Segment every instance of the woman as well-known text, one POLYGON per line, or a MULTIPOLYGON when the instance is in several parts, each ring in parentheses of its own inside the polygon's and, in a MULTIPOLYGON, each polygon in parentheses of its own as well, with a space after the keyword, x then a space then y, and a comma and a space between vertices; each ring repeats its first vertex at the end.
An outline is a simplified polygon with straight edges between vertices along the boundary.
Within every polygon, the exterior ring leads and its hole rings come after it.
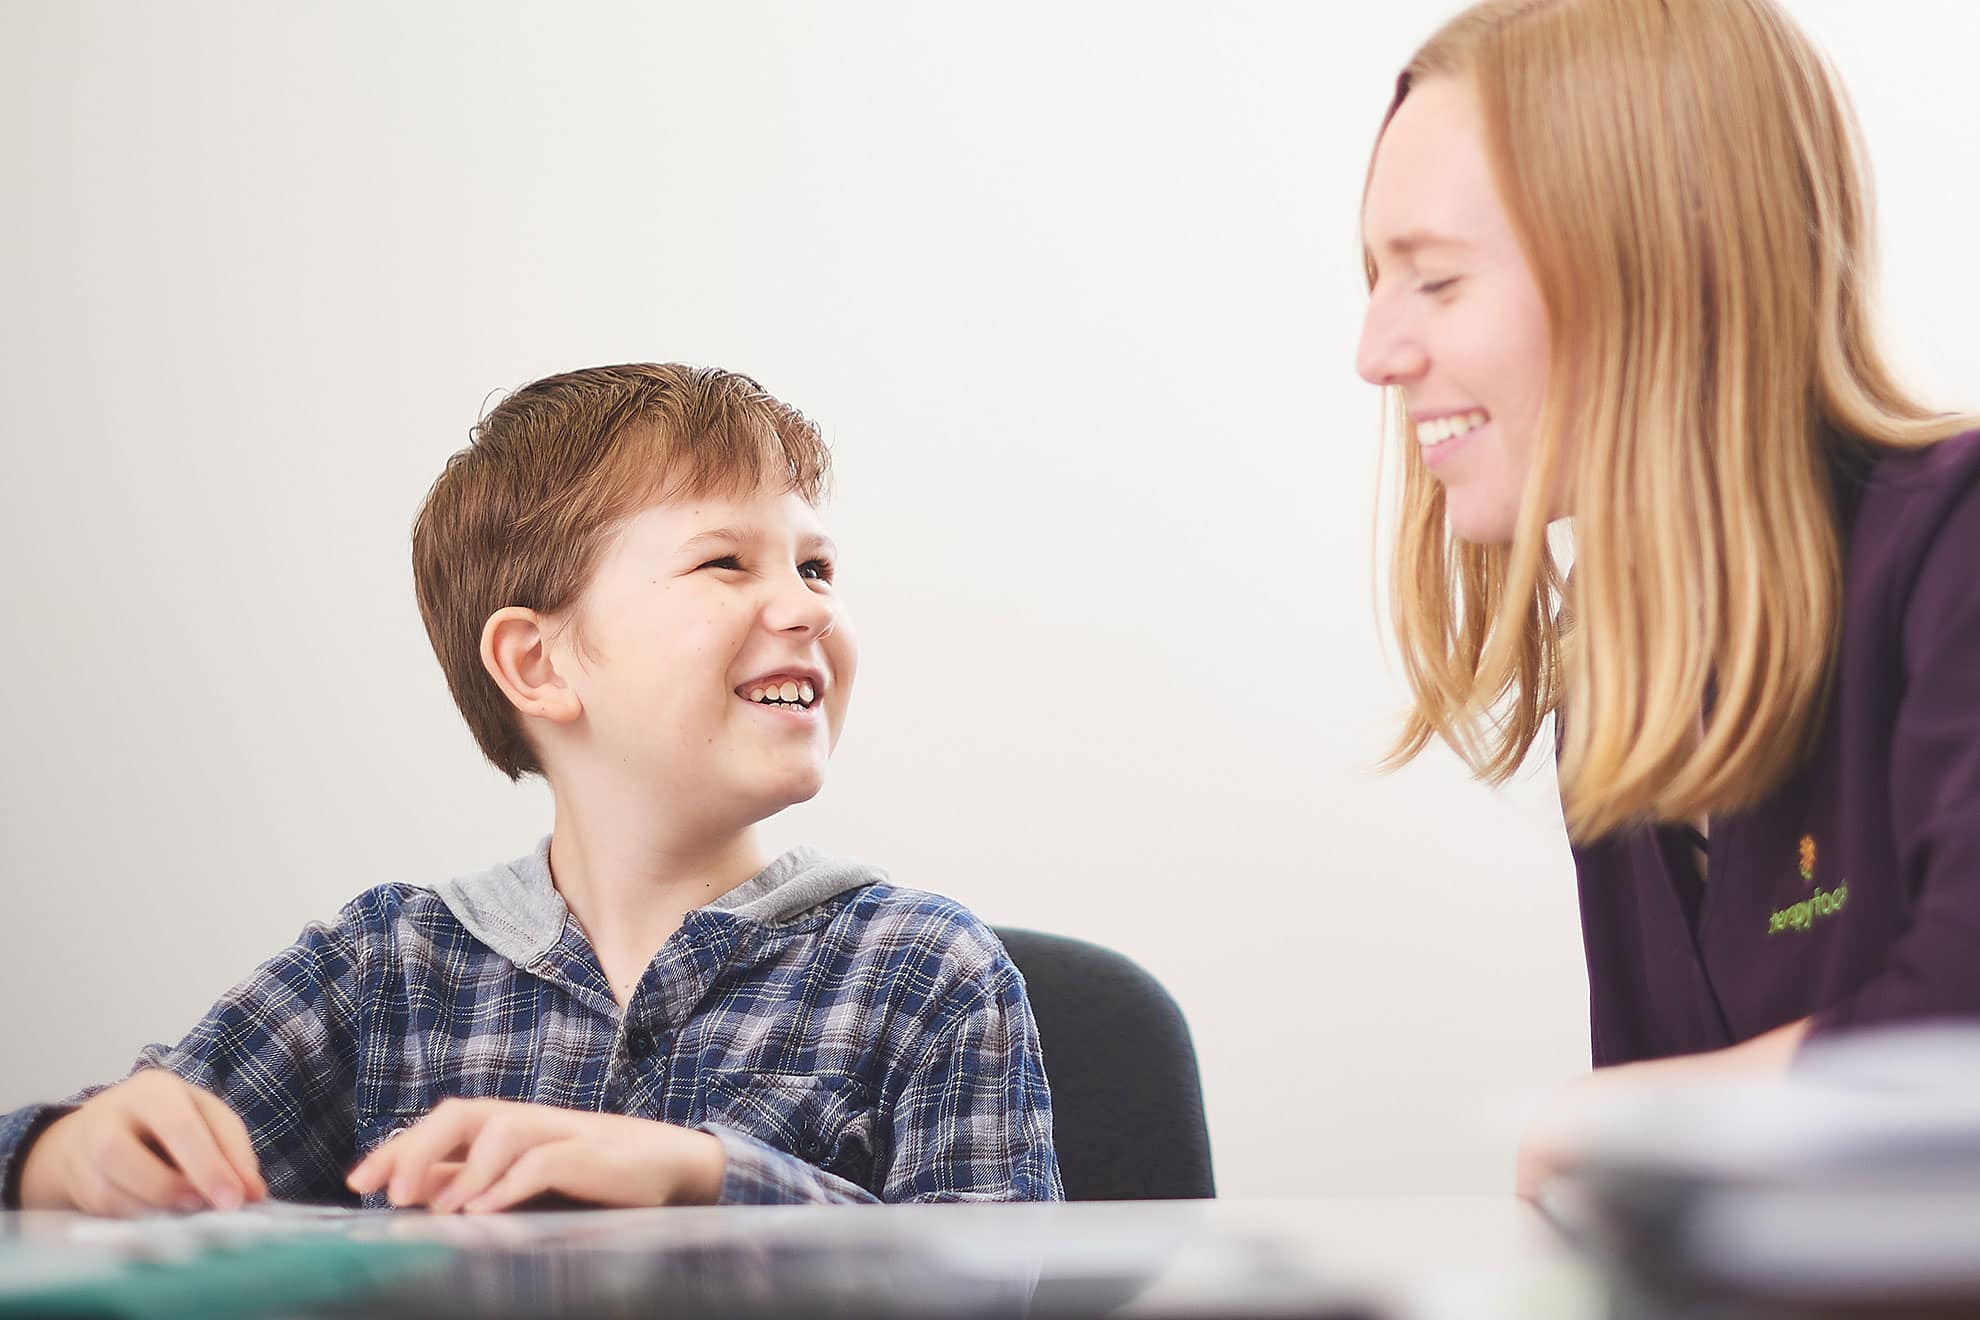
MULTIPOLYGON (((1610 1086, 1681 1070, 1782 1068, 1813 1032, 1980 1011, 1980 434, 1977 419, 1936 412, 1899 388, 1871 331, 1869 197, 1847 101, 1823 59, 1771 0, 1499 0, 1470 8, 1433 37, 1402 73, 1371 164, 1362 217, 1371 294, 1357 366, 1394 396, 1408 441, 1393 564, 1395 625, 1415 707, 1391 760, 1401 764, 1441 737, 1484 779, 1506 779, 1556 713, 1560 788, 1579 876, 1595 1061, 1610 1086), (1573 570, 1564 580, 1549 546, 1549 524, 1572 521, 1573 570)), ((1529 1139, 1520 1184, 1531 1195, 1551 1157, 1529 1139)))

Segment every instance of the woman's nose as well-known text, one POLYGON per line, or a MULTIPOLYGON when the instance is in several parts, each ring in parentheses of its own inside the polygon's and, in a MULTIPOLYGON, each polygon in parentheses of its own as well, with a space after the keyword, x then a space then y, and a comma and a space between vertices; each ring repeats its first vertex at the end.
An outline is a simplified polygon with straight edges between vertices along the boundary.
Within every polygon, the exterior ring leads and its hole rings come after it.
POLYGON ((1420 378, 1427 367, 1427 356, 1420 343, 1391 308, 1379 300, 1371 299, 1365 318, 1356 360, 1357 372, 1370 383, 1379 386, 1406 385, 1420 378))

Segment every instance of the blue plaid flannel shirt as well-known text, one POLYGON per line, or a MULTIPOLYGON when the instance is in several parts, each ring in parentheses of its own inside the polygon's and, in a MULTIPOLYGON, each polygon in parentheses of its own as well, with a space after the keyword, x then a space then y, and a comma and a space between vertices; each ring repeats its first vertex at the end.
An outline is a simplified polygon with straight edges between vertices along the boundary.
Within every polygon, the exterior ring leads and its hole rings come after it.
MULTIPOLYGON (((149 1047, 137 1065, 163 1067, 223 1098, 245 1121, 274 1197, 349 1204, 343 1176, 361 1156, 450 1096, 489 1097, 652 1118, 716 1134, 726 1151, 723 1203, 1059 1200, 1048 1087, 1022 979, 991 931, 959 904, 796 849, 718 903, 692 911, 650 965, 622 1014, 586 938, 549 883, 546 839, 534 855, 496 870, 507 891, 456 887, 452 901, 435 890, 390 883, 359 895, 330 926, 317 923, 225 996, 177 1047, 149 1047)), ((67 1107, 37 1104, 0 1118, 0 1185, 15 1188, 23 1145, 67 1107)))

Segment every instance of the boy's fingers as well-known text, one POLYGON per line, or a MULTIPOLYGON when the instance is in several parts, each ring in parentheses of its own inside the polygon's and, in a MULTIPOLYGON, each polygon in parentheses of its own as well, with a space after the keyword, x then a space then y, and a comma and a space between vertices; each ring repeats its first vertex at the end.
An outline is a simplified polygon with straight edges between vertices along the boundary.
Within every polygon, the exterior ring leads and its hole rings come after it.
POLYGON ((174 1089, 160 1093, 139 1117, 142 1125, 166 1156, 214 1207, 225 1209, 237 1208, 245 1199, 246 1189, 231 1168, 206 1120, 187 1089, 174 1089))
POLYGON ((385 1186, 397 1169, 404 1147, 404 1141, 411 1128, 393 1133, 353 1166, 346 1177, 346 1185, 361 1194, 366 1194, 385 1186))
MULTIPOLYGON (((393 1170, 393 1156, 382 1146, 351 1169, 345 1180, 348 1187, 363 1196, 386 1184, 393 1170)), ((418 1200, 430 1204, 433 1199, 459 1172, 463 1166, 460 1161, 440 1161, 430 1166, 427 1171, 425 1185, 418 1200)))
POLYGON ((452 1212, 483 1192, 511 1168, 530 1144, 530 1139, 518 1124, 489 1122, 482 1126, 450 1186, 440 1195, 429 1200, 432 1209, 439 1212, 452 1212))
POLYGON ((367 1194, 385 1187, 397 1172, 403 1153, 409 1149, 404 1143, 413 1129, 408 1128, 394 1134, 381 1143, 352 1169, 347 1177, 347 1185, 361 1194, 367 1194))
POLYGON ((465 1202, 462 1208, 471 1213, 484 1213, 504 1210, 532 1197, 557 1189, 555 1173, 557 1159, 555 1153, 563 1143, 550 1143, 531 1148, 509 1165, 506 1172, 480 1195, 465 1202))
POLYGON ((467 1102, 445 1102, 413 1127, 393 1139, 393 1164, 386 1198, 394 1205, 418 1204, 421 1194, 427 1190, 429 1171, 434 1164, 457 1154, 471 1142, 485 1115, 486 1110, 467 1102))
POLYGON ((121 1219, 135 1218, 149 1213, 153 1208, 140 1202, 114 1185, 106 1182, 99 1190, 88 1212, 95 1215, 121 1219))
POLYGON ((89 1215, 112 1215, 116 1213, 116 1207, 129 1199, 103 1176, 102 1166, 107 1160, 100 1160, 77 1172, 67 1190, 68 1199, 73 1208, 89 1215))
POLYGON ((430 1206, 440 1196, 459 1173, 463 1166, 460 1162, 444 1161, 433 1165, 428 1169, 424 1187, 420 1189, 419 1201, 430 1206))
POLYGON ((107 1192, 121 1204, 132 1204, 155 1210, 191 1211, 206 1208, 207 1200, 182 1173, 154 1155, 142 1142, 132 1140, 100 1169, 107 1192))
POLYGON ((248 1200, 259 1200, 267 1197, 267 1187, 245 1123, 234 1110, 218 1097, 200 1088, 191 1088, 192 1099, 213 1135, 223 1156, 243 1185, 248 1200))
POLYGON ((381 1157, 382 1150, 375 1150, 358 1161, 347 1173, 345 1181, 347 1188, 361 1195, 369 1194, 390 1168, 381 1157))
POLYGON ((367 1194, 384 1184, 389 1177, 396 1161, 396 1144, 402 1133, 397 1133, 387 1138, 353 1166, 347 1174, 346 1185, 360 1194, 367 1194))

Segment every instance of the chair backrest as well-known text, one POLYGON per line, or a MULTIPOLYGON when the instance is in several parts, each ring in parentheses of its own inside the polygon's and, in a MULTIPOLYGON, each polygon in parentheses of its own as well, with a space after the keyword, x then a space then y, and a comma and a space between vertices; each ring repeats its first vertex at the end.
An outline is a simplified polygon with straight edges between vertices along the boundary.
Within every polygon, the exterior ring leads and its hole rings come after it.
POLYGON ((1214 1197, 1214 1179, 1197 1062, 1187 1025, 1175 1001, 1149 973, 1122 955, 1078 939, 1002 927, 996 931, 1024 979, 1037 1023, 1054 1107, 1055 1145, 1068 1201, 1214 1197))

